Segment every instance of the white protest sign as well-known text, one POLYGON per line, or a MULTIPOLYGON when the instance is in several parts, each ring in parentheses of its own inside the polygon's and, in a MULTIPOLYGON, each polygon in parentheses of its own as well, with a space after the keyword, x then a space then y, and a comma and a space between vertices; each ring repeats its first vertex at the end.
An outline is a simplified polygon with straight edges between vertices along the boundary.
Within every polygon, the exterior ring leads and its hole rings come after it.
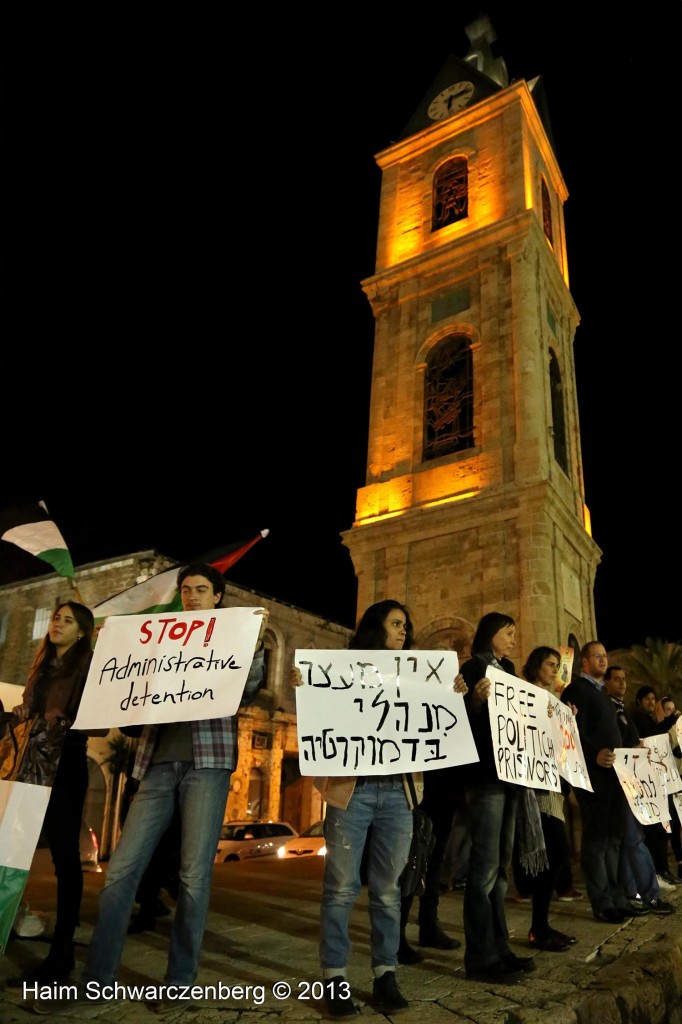
POLYGON ((560 775, 572 786, 592 792, 593 788, 590 780, 578 730, 576 717, 570 707, 559 699, 551 695, 549 702, 552 712, 550 719, 550 725, 552 729, 559 771, 560 775))
POLYGON ((657 823, 665 825, 670 819, 667 798, 663 781, 663 773, 657 766, 649 762, 649 753, 647 748, 614 748, 615 759, 614 767, 633 814, 640 823, 645 825, 657 823))
POLYGON ((651 761, 657 764, 663 772, 666 795, 682 791, 682 782, 672 750, 672 745, 668 733, 657 735, 652 735, 641 740, 651 752, 651 761))
POLYGON ((491 683, 490 695, 487 701, 497 773, 500 780, 529 787, 560 792, 561 788, 553 728, 547 711, 549 694, 547 690, 490 666, 485 672, 491 683))
POLYGON ((303 685, 296 687, 299 763, 301 775, 343 776, 399 773, 426 770, 478 761, 478 756, 461 694, 454 693, 453 686, 458 670, 457 653, 444 651, 424 651, 296 650, 295 663, 302 675, 303 685))
POLYGON ((109 616, 100 630, 75 724, 75 729, 85 729, 198 720, 232 716, 237 712, 252 661, 262 619, 254 608, 229 608, 206 611, 170 612, 141 615, 109 616))

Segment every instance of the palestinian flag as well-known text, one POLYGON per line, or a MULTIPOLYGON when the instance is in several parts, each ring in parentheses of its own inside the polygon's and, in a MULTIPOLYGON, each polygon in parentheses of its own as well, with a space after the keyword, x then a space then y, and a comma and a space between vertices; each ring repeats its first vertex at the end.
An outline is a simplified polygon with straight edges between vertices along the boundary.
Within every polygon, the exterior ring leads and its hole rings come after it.
MULTIPOLYGON (((111 615, 138 614, 155 613, 182 609, 182 602, 176 585, 177 575, 182 566, 178 564, 94 606, 93 611, 97 623, 111 615)), ((260 540, 268 535, 269 530, 263 530, 252 539, 246 542, 242 541, 209 553, 195 561, 210 564, 223 574, 230 568, 260 540)))
POLYGON ((51 791, 50 787, 17 782, 0 781, 0 951, 4 953, 14 920, 22 898, 42 826, 51 791))
POLYGON ((59 575, 75 580, 75 570, 66 543, 47 510, 45 503, 41 501, 30 505, 0 510, 0 539, 14 544, 50 564, 59 575))

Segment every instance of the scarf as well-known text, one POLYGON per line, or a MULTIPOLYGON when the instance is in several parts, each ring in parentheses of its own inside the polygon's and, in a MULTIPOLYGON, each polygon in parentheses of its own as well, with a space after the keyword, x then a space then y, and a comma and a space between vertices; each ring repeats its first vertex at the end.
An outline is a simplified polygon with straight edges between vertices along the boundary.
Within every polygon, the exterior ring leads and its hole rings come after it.
POLYGON ((535 793, 533 789, 526 787, 519 787, 520 791, 518 802, 516 825, 516 834, 517 848, 521 865, 528 875, 535 876, 549 868, 540 814, 535 793))

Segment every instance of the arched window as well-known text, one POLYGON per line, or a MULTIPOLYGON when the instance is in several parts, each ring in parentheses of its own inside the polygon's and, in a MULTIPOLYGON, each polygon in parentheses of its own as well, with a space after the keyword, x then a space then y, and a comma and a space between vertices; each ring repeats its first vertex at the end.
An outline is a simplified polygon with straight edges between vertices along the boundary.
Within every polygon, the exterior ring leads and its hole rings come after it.
POLYGON ((550 348, 550 390, 551 396, 552 430, 554 445, 554 456, 561 467, 568 475, 568 462, 562 378, 558 360, 554 352, 550 348))
POLYGON ((552 217, 550 197, 548 187, 543 177, 541 179, 541 191, 542 213, 543 229, 546 236, 553 247, 553 236, 552 217))
POLYGON ((432 232, 468 217, 468 170, 466 157, 457 157, 447 161, 438 168, 433 180, 432 232))
POLYGON ((426 367, 424 405, 424 461, 468 449, 474 446, 473 415, 473 370, 470 340, 467 336, 455 335, 446 338, 432 350, 426 367))

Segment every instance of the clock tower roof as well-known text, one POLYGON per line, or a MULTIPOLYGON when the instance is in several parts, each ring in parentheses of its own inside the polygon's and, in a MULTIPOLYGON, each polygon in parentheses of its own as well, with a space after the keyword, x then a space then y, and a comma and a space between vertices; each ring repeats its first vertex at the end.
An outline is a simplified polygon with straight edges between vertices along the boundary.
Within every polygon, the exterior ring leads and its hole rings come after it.
POLYGON ((401 141, 434 124, 434 118, 428 114, 432 103, 451 86, 458 83, 470 83, 473 87, 468 107, 501 90, 502 86, 481 72, 471 63, 465 59, 450 55, 443 64, 439 72, 400 136, 401 141))
MULTIPOLYGON (((400 136, 403 140, 444 119, 491 96, 509 85, 509 77, 504 59, 493 55, 491 45, 497 38, 488 16, 483 15, 464 28, 471 46, 464 58, 449 56, 400 136)), ((537 76, 527 83, 549 140, 554 149, 554 144, 545 92, 541 77, 537 76)))

